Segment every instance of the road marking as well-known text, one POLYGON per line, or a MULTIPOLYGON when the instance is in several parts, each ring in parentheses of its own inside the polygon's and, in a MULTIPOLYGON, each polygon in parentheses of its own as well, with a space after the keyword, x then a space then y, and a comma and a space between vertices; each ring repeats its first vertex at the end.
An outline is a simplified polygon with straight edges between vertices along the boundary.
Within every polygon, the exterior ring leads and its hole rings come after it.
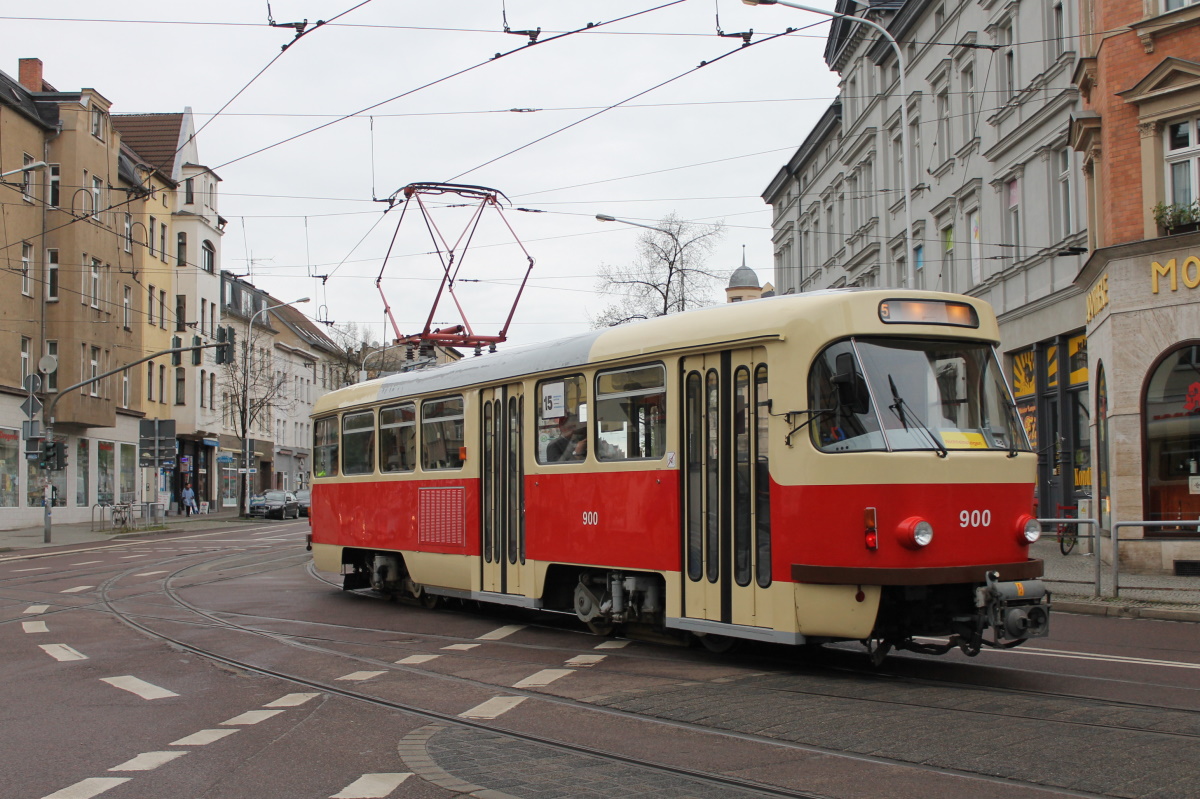
POLYGON ((100 563, 104 561, 96 560, 94 561, 90 561, 71 564, 71 566, 77 566, 90 565, 100 563))
POLYGON ((134 758, 120 765, 107 769, 111 771, 147 771, 155 769, 179 757, 186 755, 187 751, 160 751, 139 754, 134 758))
POLYGON ((513 687, 517 688, 536 687, 540 687, 544 686, 574 672, 570 669, 545 669, 536 673, 517 682, 513 687))
POLYGON ((148 700, 178 696, 178 694, 132 676, 118 676, 120 677, 101 678, 101 681, 123 690, 127 691, 148 700))
POLYGON ((321 695, 318 693, 291 693, 262 706, 267 708, 278 707, 294 707, 302 705, 314 698, 321 695))
POLYGON ((386 797, 409 777, 412 773, 377 773, 375 774, 365 774, 357 780, 330 797, 330 799, 382 799, 386 797))
POLYGON ((131 778, 123 777, 121 778, 91 778, 83 780, 73 785, 55 792, 44 797, 41 799, 90 799, 110 789, 129 781, 131 778))
POLYGON ((32 605, 25 610, 23 614, 36 615, 44 613, 49 607, 48 605, 32 605))
POLYGON ((458 715, 463 718, 482 720, 488 720, 493 719, 517 706, 527 698, 525 697, 502 696, 493 698, 458 715))
POLYGON ((1073 653, 1049 650, 1032 647, 1023 646, 1006 651, 1014 654, 1027 655, 1055 658, 1088 660, 1127 664, 1147 665, 1179 668, 1191 670, 1200 669, 1200 664, 1114 655, 1103 655, 1087 653, 1073 653))
POLYGON ((616 649, 623 648, 631 642, 627 640, 607 640, 596 646, 595 649, 616 649))
POLYGON ((566 665, 578 667, 589 667, 598 663, 605 659, 607 655, 598 655, 584 654, 572 658, 566 661, 566 665))
POLYGON ((133 576, 140 577, 147 577, 167 573, 167 570, 161 570, 157 571, 153 571, 144 573, 140 573, 133 576))
POLYGON ((89 659, 86 656, 69 646, 64 644, 53 644, 49 645, 40 645, 40 648, 60 662, 89 659))
POLYGON ((48 570, 50 567, 37 567, 35 568, 30 568, 15 570, 13 570, 13 573, 28 572, 44 570, 48 570))
POLYGON ((210 729, 203 730, 170 743, 171 746, 203 746, 221 739, 238 731, 234 729, 210 729))
POLYGON ((476 640, 500 640, 508 636, 525 628, 525 625, 508 625, 495 630, 480 636, 476 640))
POLYGON ((95 587, 93 586, 79 586, 72 588, 61 591, 61 593, 76 593, 86 591, 95 587))
POLYGON ((133 555, 121 556, 121 559, 131 559, 147 557, 147 554, 137 554, 133 555))
POLYGON ((340 681, 365 681, 385 673, 385 671, 357 671, 338 678, 336 679, 340 681))
POLYGON ((412 655, 396 662, 397 664, 410 665, 425 663, 430 661, 439 657, 439 655, 433 654, 419 654, 415 655, 412 655))
POLYGON ((446 650, 465 651, 478 647, 480 644, 470 643, 464 644, 455 644, 442 647, 446 650))
POLYGON ((221 723, 222 726, 243 726, 254 725, 284 712, 283 710, 256 710, 252 711, 248 711, 221 723))
POLYGON ((22 622, 22 626, 25 633, 45 633, 49 631, 45 621, 28 621, 26 622, 22 622))

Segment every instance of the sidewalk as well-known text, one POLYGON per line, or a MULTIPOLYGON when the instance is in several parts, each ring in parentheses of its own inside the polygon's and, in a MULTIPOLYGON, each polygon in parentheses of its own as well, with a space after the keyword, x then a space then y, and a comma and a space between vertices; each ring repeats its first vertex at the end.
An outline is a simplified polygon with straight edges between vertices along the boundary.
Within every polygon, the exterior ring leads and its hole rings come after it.
MULTIPOLYGON (((1112 599, 1112 564, 1102 564, 1101 597, 1094 597, 1095 575, 1095 556, 1082 553, 1088 542, 1080 541, 1070 556, 1061 555, 1053 533, 1047 534, 1029 549, 1031 556, 1045 561, 1045 575, 1043 579, 1053 596, 1055 611, 1137 618, 1200 622, 1200 577, 1182 577, 1170 575, 1144 575, 1125 573, 1120 574, 1120 597, 1112 599)), ((231 508, 204 515, 182 516, 168 515, 165 520, 166 528, 152 531, 132 530, 127 532, 93 531, 91 523, 53 524, 50 544, 45 544, 43 526, 0 532, 0 560, 15 556, 29 556, 38 550, 126 540, 133 537, 159 535, 164 533, 199 532, 245 521, 262 521, 240 519, 235 509, 231 508)))

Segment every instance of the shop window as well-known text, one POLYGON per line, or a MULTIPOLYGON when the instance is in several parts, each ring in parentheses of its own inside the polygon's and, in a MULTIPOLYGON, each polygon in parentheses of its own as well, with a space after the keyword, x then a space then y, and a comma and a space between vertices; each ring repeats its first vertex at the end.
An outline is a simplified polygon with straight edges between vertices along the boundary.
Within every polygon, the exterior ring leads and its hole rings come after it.
POLYGON ((1162 357, 1151 371, 1146 387, 1142 415, 1147 454, 1144 469, 1145 518, 1149 520, 1193 520, 1200 516, 1200 372, 1200 345, 1192 344, 1179 347, 1162 357))

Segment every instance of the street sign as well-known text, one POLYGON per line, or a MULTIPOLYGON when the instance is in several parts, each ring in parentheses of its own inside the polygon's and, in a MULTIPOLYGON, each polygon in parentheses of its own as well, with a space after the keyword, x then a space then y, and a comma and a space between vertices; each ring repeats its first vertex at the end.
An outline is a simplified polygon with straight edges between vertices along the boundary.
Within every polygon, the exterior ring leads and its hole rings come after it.
POLYGON ((39 420, 27 420, 22 422, 22 437, 27 440, 32 439, 39 439, 43 437, 39 420))
POLYGON ((227 454, 222 454, 217 457, 217 463, 224 464, 234 463, 234 456, 227 454))
POLYGON ((22 383, 28 393, 34 393, 40 390, 41 386, 41 378, 36 374, 28 374, 22 383))
POLYGON ((33 419, 41 410, 43 403, 36 397, 30 394, 19 406, 29 419, 33 419))

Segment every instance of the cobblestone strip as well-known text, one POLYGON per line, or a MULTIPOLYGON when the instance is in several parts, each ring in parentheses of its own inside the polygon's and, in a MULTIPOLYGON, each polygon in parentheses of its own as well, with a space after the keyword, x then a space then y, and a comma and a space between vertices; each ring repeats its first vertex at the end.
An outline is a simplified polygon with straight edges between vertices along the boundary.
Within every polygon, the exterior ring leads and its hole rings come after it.
POLYGON ((417 729, 405 736, 397 745, 398 754, 408 769, 421 779, 444 789, 484 799, 520 799, 502 792, 493 790, 461 780, 438 766, 428 751, 427 744, 432 737, 446 729, 446 725, 430 724, 417 729))

